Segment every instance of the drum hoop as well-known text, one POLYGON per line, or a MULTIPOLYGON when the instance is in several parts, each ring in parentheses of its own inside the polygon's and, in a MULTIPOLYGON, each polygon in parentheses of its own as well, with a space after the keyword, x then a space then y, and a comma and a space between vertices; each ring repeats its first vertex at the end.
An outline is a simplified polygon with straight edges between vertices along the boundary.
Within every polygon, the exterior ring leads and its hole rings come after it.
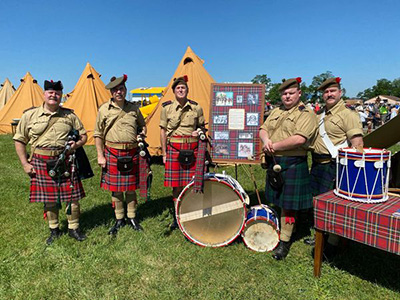
POLYGON ((236 233, 233 237, 222 243, 217 244, 213 245, 208 245, 201 242, 189 236, 189 235, 186 231, 181 224, 180 219, 177 213, 178 213, 180 206, 181 198, 186 192, 194 183, 194 181, 192 181, 183 189, 176 202, 176 217, 178 225, 181 231, 187 239, 197 245, 204 247, 210 247, 214 248, 221 247, 225 246, 231 243, 242 233, 245 226, 246 220, 247 218, 246 205, 242 196, 238 190, 233 187, 233 186, 222 180, 218 180, 218 179, 214 177, 215 178, 208 178, 203 181, 215 181, 219 183, 222 183, 226 185, 232 189, 237 195, 242 202, 244 211, 244 221, 240 229, 237 234, 236 233))
MULTIPOLYGON (((351 154, 362 154, 362 153, 357 151, 350 147, 347 147, 339 149, 339 154, 340 156, 340 152, 351 154), (348 149, 350 150, 352 151, 348 151, 348 149), (344 151, 345 150, 347 151, 344 151)), ((386 149, 374 148, 362 148, 364 149, 373 150, 378 150, 382 152, 378 153, 373 153, 372 155, 391 154, 391 151, 386 149)))
POLYGON ((270 219, 263 217, 253 217, 245 222, 245 229, 243 230, 246 230, 246 228, 249 224, 249 226, 253 223, 257 221, 265 221, 271 225, 272 225, 274 226, 271 226, 275 228, 277 232, 280 232, 279 228, 277 227, 279 224, 272 222, 271 219, 270 219))
POLYGON ((389 197, 386 194, 382 199, 372 200, 368 200, 353 198, 340 193, 339 191, 335 189, 333 192, 334 192, 334 194, 342 198, 353 201, 368 204, 372 204, 385 202, 387 201, 389 197))

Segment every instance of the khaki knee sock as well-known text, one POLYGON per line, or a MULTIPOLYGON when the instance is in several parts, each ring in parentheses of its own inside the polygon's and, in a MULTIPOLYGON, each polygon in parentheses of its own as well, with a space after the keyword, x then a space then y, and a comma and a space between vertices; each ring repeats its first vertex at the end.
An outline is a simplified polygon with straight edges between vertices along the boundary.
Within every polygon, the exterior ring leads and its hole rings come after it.
POLYGON ((289 242, 294 228, 294 223, 292 224, 286 223, 285 216, 283 216, 280 218, 281 226, 280 240, 285 242, 289 242))
POLYGON ((136 209, 137 205, 136 192, 134 191, 132 192, 127 192, 125 193, 125 197, 127 204, 127 217, 130 218, 135 218, 136 216, 136 209))
POLYGON ((54 229, 59 227, 59 210, 57 207, 56 203, 46 203, 44 209, 46 212, 46 214, 49 226, 50 229, 54 229))
POLYGON ((117 192, 113 192, 112 195, 112 201, 114 205, 115 215, 116 219, 123 219, 125 216, 123 198, 124 200, 124 196, 122 192, 116 193, 117 192))
MULTIPOLYGON (((71 205, 71 213, 69 216, 67 213, 68 225, 68 229, 70 229, 75 230, 79 228, 79 224, 80 208, 79 202, 73 202, 69 205, 71 205)), ((65 210, 68 210, 68 206, 67 209, 65 210)))

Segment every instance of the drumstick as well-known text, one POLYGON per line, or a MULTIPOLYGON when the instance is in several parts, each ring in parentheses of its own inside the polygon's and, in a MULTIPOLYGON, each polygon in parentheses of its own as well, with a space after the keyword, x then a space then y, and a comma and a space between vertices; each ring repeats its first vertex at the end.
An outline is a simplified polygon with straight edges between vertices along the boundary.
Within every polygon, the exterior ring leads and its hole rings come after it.
POLYGON ((388 192, 387 194, 390 196, 399 197, 400 197, 400 195, 395 193, 388 192))
POLYGON ((258 189, 254 175, 252 170, 252 166, 250 164, 249 166, 251 178, 253 182, 255 189, 259 204, 262 205, 258 189))

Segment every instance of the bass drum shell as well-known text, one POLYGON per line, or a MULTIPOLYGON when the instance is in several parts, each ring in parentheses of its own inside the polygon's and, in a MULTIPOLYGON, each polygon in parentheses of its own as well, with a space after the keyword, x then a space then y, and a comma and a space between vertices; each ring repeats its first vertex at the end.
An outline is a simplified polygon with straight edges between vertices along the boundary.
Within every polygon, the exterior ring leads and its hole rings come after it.
POLYGON ((198 245, 206 247, 221 247, 230 243, 238 237, 243 229, 246 218, 246 206, 243 198, 236 187, 229 183, 229 180, 219 179, 211 177, 204 180, 204 193, 193 193, 193 182, 189 183, 182 192, 177 202, 176 214, 178 225, 182 232, 189 240, 198 245))

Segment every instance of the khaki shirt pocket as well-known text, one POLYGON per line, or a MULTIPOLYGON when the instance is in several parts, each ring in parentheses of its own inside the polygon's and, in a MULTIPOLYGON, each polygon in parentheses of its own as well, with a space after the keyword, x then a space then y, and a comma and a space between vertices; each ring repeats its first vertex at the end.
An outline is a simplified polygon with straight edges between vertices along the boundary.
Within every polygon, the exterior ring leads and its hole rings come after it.
POLYGON ((71 121, 67 119, 63 120, 60 120, 58 121, 53 125, 57 135, 57 137, 61 137, 63 134, 67 133, 67 134, 73 129, 73 125, 71 121))
POLYGON ((30 129, 30 133, 34 136, 38 136, 42 134, 46 128, 48 123, 48 121, 46 120, 38 120, 33 122, 30 129))
POLYGON ((282 125, 282 129, 286 134, 290 136, 293 135, 294 131, 295 131, 296 117, 295 115, 291 114, 283 121, 282 125))
POLYGON ((267 126, 268 134, 271 135, 275 130, 276 129, 279 118, 279 116, 274 116, 276 117, 269 117, 267 126))

